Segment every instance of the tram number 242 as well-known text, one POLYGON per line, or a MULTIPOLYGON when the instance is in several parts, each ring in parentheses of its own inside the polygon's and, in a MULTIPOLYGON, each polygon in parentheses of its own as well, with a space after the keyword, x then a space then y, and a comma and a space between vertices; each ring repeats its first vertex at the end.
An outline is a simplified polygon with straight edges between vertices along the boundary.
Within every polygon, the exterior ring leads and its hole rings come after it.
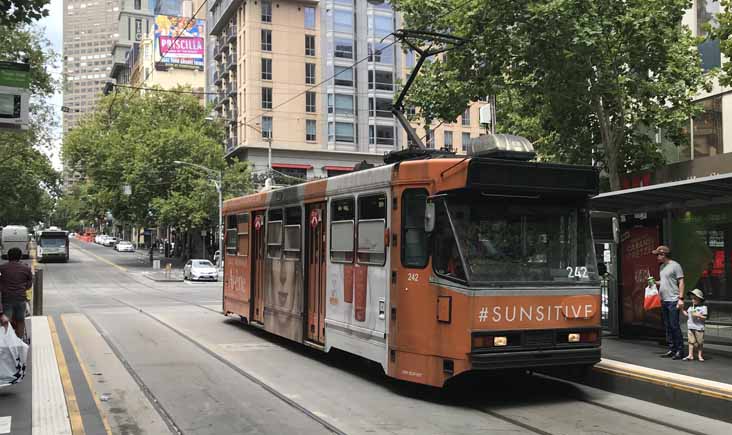
POLYGON ((566 267, 566 269, 568 273, 568 278, 577 278, 579 279, 584 278, 588 278, 588 268, 583 266, 584 267, 574 267, 568 266, 570 267, 566 267))

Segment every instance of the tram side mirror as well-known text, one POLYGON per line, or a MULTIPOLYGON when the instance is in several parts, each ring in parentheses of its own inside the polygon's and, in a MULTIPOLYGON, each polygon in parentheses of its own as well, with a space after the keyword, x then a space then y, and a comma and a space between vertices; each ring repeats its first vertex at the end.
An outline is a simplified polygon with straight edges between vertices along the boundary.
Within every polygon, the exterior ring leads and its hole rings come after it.
POLYGON ((433 232, 435 225, 435 206, 434 202, 428 201, 425 206, 425 223, 424 221, 425 232, 429 233, 433 232))

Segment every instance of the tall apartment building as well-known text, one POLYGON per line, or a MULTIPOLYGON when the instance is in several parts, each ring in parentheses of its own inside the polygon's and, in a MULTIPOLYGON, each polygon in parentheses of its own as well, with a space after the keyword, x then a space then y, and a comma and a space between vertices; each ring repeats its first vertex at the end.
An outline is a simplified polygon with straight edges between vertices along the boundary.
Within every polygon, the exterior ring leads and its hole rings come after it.
POLYGON ((119 0, 120 8, 116 24, 117 30, 117 37, 112 49, 113 63, 110 76, 117 84, 129 84, 131 72, 140 52, 140 43, 144 37, 152 31, 154 24, 155 9, 158 5, 156 0, 119 0))
POLYGON ((117 30, 118 0, 63 0, 63 71, 65 80, 63 94, 63 105, 70 109, 63 113, 63 128, 65 133, 74 127, 82 115, 94 109, 112 67, 111 49, 117 30))
MULTIPOLYGON (((250 161, 255 172, 267 169, 270 140, 273 168, 299 178, 327 176, 349 170, 357 162, 379 163, 384 153, 406 146, 406 137, 390 111, 398 83, 408 74, 407 63, 410 59, 389 36, 400 23, 400 18, 387 3, 376 4, 361 0, 289 1, 265 1, 218 0, 211 5, 208 14, 209 43, 207 81, 218 94, 213 99, 215 111, 227 121, 227 155, 250 161)), ((479 128, 476 109, 470 128, 455 128, 453 146, 460 146, 464 131, 476 134, 479 128)), ((433 132, 442 139, 433 142, 440 146, 449 135, 443 125, 433 132)))

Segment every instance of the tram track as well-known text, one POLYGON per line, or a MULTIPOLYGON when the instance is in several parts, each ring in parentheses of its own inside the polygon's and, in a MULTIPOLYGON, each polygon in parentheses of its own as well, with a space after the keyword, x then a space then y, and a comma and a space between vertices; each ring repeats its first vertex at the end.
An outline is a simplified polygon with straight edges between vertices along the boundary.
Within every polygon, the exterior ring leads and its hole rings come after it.
MULTIPOLYGON (((161 319, 146 308, 134 304, 115 296, 108 296, 111 300, 136 311, 179 336, 206 354, 258 386, 276 398, 319 424, 330 433, 345 434, 346 432, 295 401, 279 390, 248 371, 240 367, 184 331, 161 319)), ((180 434, 184 433, 175 423, 172 417, 145 383, 104 330, 83 308, 79 307, 80 311, 85 313, 130 374, 173 433, 180 434)), ((574 402, 568 406, 576 406, 576 402, 582 402, 609 412, 636 419, 655 425, 683 433, 701 435, 705 433, 663 421, 638 413, 616 407, 605 403, 600 403, 564 389, 556 393, 569 398, 574 402)), ((518 429, 540 435, 551 435, 568 432, 562 430, 554 431, 538 424, 530 418, 523 417, 506 409, 493 409, 483 406, 467 406, 470 408, 514 426, 518 429)), ((221 315, 222 312, 192 301, 171 296, 165 291, 133 277, 135 283, 156 293, 154 297, 176 302, 188 306, 192 306, 221 315)), ((151 297, 150 294, 135 289, 117 279, 114 286, 123 291, 139 296, 151 297)), ((560 382, 566 385, 572 385, 572 382, 546 375, 536 373, 532 375, 550 382, 560 382)))

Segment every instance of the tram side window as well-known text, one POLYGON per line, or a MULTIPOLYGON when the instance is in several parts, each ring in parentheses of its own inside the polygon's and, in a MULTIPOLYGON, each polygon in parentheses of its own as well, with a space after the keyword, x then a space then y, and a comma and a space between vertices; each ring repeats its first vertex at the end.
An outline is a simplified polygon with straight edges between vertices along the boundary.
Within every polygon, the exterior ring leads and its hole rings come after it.
POLYGON ((228 215, 227 218, 226 243, 226 251, 227 255, 237 255, 237 219, 236 215, 228 215))
POLYGON ((299 206, 287 208, 285 211, 284 253, 286 259, 300 259, 301 251, 301 228, 302 210, 299 206))
POLYGON ((354 233, 355 211, 355 202, 353 198, 335 199, 331 203, 331 261, 337 263, 352 263, 354 258, 354 233))
POLYGON ((402 238, 403 240, 401 250, 402 260, 402 264, 407 267, 423 268, 427 265, 429 257, 428 246, 428 236, 425 230, 425 211, 428 193, 425 189, 410 189, 405 191, 402 196, 402 238))
POLYGON ((270 209, 268 216, 267 239, 268 258, 279 259, 282 257, 282 243, 283 239, 282 235, 283 223, 283 213, 282 209, 270 209))
POLYGON ((238 247, 238 254, 242 256, 247 256, 249 251, 249 213, 244 213, 237 215, 238 247))
POLYGON ((361 196, 358 199, 358 212, 359 216, 358 225, 358 262, 362 264, 367 264, 384 266, 386 258, 385 233, 386 225, 386 196, 382 194, 377 195, 361 196))

